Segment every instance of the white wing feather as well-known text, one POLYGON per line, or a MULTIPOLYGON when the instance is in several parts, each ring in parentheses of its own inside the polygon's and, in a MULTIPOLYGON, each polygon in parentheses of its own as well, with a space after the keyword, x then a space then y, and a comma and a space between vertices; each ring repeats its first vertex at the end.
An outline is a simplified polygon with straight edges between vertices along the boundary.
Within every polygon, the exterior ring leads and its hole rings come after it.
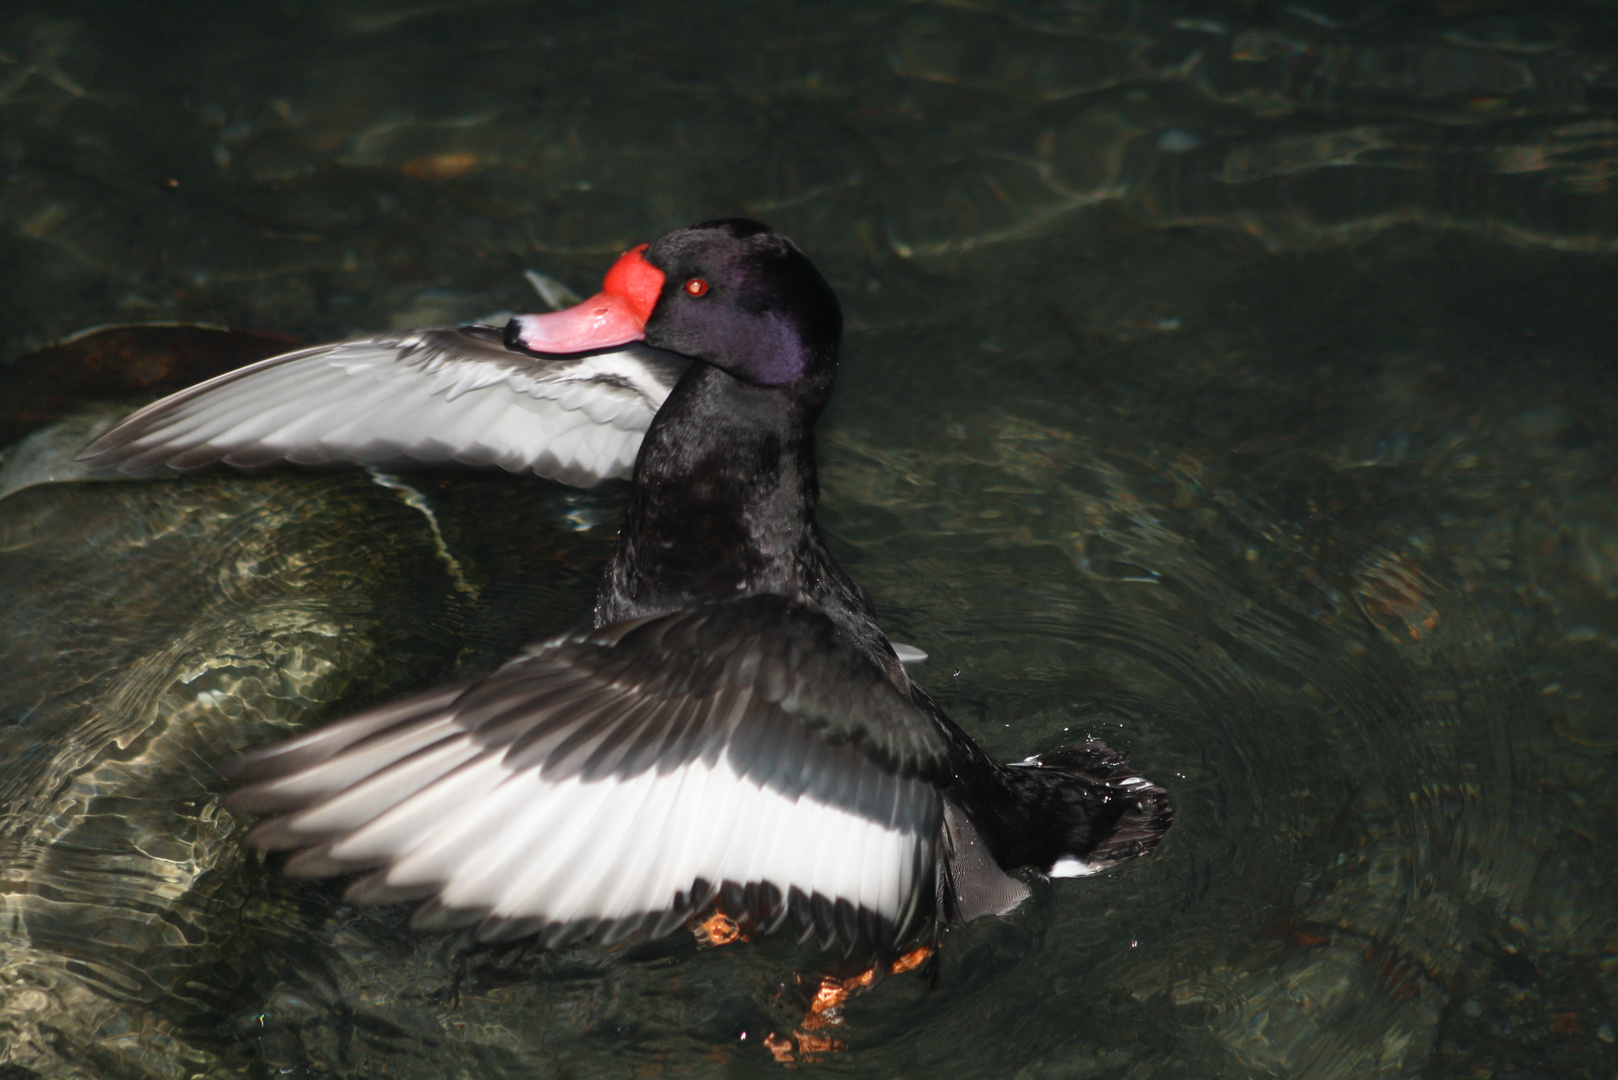
POLYGON ((593 933, 608 941, 636 929, 665 933, 718 897, 728 913, 768 930, 792 916, 804 932, 880 949, 898 944, 932 896, 942 808, 938 748, 931 719, 852 653, 835 651, 804 660, 809 649, 836 645, 830 620, 778 597, 755 597, 658 616, 537 644, 482 681, 419 695, 239 759, 229 770, 249 782, 231 798, 237 807, 271 815, 250 837, 259 847, 296 850, 287 871, 312 877, 367 869, 350 893, 359 902, 430 898, 416 919, 425 928, 475 924, 481 939, 500 940, 538 931, 548 945, 593 933), (804 661, 783 675, 782 657, 804 661))
POLYGON ((403 892, 430 888, 444 907, 482 911, 487 921, 534 920, 547 924, 611 923, 666 911, 697 882, 768 883, 853 904, 898 924, 913 890, 919 852, 929 841, 913 831, 888 828, 856 813, 803 796, 792 799, 740 775, 726 758, 591 782, 573 776, 547 781, 536 767, 513 772, 496 749, 466 754, 470 740, 452 740, 386 767, 339 795, 277 823, 282 834, 314 843, 338 830, 347 834, 322 851, 317 866, 386 864, 378 882, 403 892), (439 778, 423 785, 422 774, 441 769, 439 778))
POLYGON ((79 456, 94 465, 136 473, 156 468, 189 469, 216 462, 252 467, 280 461, 309 465, 345 462, 382 464, 410 461, 492 465, 584 486, 630 474, 643 432, 690 361, 640 344, 577 357, 534 357, 505 348, 491 328, 435 328, 298 350, 253 364, 152 403, 105 434, 79 456))

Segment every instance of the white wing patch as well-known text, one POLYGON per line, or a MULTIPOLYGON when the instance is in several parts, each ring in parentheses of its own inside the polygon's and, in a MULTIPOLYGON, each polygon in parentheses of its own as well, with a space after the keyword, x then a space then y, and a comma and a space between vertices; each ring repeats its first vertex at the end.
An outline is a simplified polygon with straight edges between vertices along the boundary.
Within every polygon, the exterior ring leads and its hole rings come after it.
POLYGON ((246 467, 284 461, 300 464, 355 462, 382 464, 404 460, 492 465, 584 486, 630 474, 642 436, 687 361, 640 345, 577 358, 536 358, 513 352, 483 334, 438 328, 296 351, 231 372, 147 406, 107 433, 80 457, 131 473, 161 466, 184 470, 219 461, 246 467))
MULTIPOLYGON (((482 938, 502 938, 506 927, 585 933, 637 928, 680 906, 700 884, 769 885, 786 898, 795 891, 879 915, 897 929, 909 924, 921 900, 935 840, 805 796, 791 798, 740 774, 724 752, 675 767, 588 781, 575 774, 548 780, 539 766, 513 769, 502 748, 490 748, 441 716, 366 739, 368 727, 353 729, 361 742, 303 770, 245 789, 256 800, 307 807, 261 825, 252 839, 264 847, 316 846, 289 861, 289 873, 319 876, 354 868, 383 867, 351 890, 357 901, 432 896, 437 902, 423 911, 468 911, 482 938)), ((342 724, 286 746, 289 753, 326 739, 348 742, 342 724)))
POLYGON ((416 695, 240 758, 224 769, 245 784, 227 800, 235 808, 271 816, 248 837, 257 847, 297 851, 286 870, 311 877, 369 870, 348 892, 357 903, 426 899, 415 924, 434 930, 472 924, 483 941, 539 934, 547 946, 590 935, 607 943, 631 932, 665 933, 714 906, 766 933, 788 919, 825 943, 890 950, 934 913, 948 748, 931 718, 844 644, 827 615, 763 594, 634 620, 537 644, 482 680, 416 695))

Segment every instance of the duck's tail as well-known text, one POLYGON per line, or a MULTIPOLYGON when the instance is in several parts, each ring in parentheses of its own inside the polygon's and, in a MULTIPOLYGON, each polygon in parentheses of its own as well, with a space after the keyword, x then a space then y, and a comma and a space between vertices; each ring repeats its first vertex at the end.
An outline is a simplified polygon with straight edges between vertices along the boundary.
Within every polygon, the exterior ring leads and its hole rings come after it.
POLYGON ((1100 742, 1094 741, 1060 747, 1012 767, 1013 776, 1026 776, 1025 786, 1044 803, 1043 816, 1065 830, 1054 862, 1043 869, 1053 876, 1076 876, 1100 871, 1153 852, 1172 823, 1174 810, 1167 791, 1132 768, 1127 755, 1100 742))
POLYGON ((1054 877, 1082 876, 1097 873, 1154 851, 1172 822, 1173 809, 1167 792, 1131 768, 1126 755, 1098 741, 1064 746, 1011 765, 992 764, 976 777, 958 774, 957 784, 946 799, 944 840, 939 877, 939 910, 947 921, 966 921, 981 915, 1004 913, 1022 901, 1030 891, 1016 872, 1025 868, 1054 877))

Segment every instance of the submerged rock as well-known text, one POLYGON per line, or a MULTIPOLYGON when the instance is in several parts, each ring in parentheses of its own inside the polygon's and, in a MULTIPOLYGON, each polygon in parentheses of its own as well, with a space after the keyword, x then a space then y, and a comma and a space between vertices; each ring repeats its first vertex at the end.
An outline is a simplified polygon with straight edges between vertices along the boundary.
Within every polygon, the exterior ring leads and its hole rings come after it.
MULTIPOLYGON (((191 1076, 217 1056, 210 1030, 219 1017, 251 1004, 267 941, 294 927, 295 891, 261 873, 238 840, 247 821, 222 808, 216 762, 319 719, 447 674, 460 646, 445 629, 463 596, 427 515, 363 473, 203 474, 138 482, 43 482, 71 475, 81 435, 118 407, 72 404, 96 389, 65 376, 52 407, 59 415, 11 450, 0 469, 13 493, 0 501, 0 716, 0 1006, 0 1062, 49 1076, 191 1076)), ((156 370, 184 367, 176 341, 233 367, 241 358, 220 331, 116 331, 16 363, 7 374, 86 366, 116 338, 123 357, 144 356, 156 370)), ((14 377, 8 401, 25 402, 14 377)))

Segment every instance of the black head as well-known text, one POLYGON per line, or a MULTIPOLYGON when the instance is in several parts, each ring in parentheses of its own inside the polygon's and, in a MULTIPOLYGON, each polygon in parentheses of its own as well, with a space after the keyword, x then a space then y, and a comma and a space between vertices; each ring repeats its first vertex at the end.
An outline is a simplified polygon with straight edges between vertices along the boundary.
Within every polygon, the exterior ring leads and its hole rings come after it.
POLYGON ((840 307, 830 286, 801 250, 787 238, 755 220, 736 218, 701 223, 667 234, 643 252, 646 260, 666 275, 656 307, 645 325, 645 340, 650 345, 700 359, 754 386, 792 387, 818 397, 830 391, 843 327, 840 307))

